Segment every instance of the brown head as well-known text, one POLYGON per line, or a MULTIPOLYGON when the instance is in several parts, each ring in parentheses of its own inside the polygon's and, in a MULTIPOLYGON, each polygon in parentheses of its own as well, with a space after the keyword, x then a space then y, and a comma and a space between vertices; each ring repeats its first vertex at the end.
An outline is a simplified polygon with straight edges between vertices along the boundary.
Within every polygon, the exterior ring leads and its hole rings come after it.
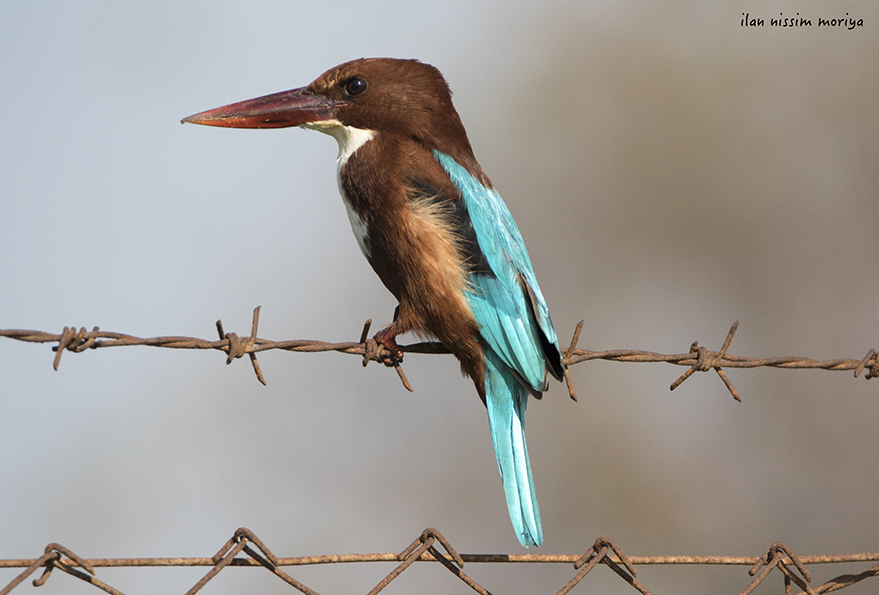
POLYGON ((386 58, 370 58, 350 61, 330 69, 307 86, 213 109, 185 118, 183 122, 235 128, 274 128, 300 126, 317 129, 335 136, 342 144, 339 127, 387 135, 398 135, 416 139, 429 148, 447 153, 468 169, 476 163, 464 128, 452 102, 449 87, 437 68, 417 61, 386 58))

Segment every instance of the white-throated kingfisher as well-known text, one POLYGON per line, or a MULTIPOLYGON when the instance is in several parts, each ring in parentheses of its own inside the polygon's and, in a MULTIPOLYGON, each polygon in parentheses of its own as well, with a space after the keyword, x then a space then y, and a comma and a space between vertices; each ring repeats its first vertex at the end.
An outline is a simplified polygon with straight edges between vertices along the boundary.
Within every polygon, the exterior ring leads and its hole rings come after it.
POLYGON ((539 510, 525 441, 524 420, 529 393, 539 399, 548 386, 547 371, 561 381, 563 365, 557 336, 522 238, 513 217, 474 156, 464 128, 452 102, 450 89, 438 69, 415 60, 379 58, 354 60, 330 69, 305 87, 232 104, 187 117, 183 122, 235 128, 276 128, 297 126, 327 133, 338 141, 338 185, 359 247, 383 283, 399 301, 393 323, 374 337, 398 359, 403 358, 395 336, 411 331, 423 337, 435 337, 459 360, 463 373, 470 377, 487 409, 490 429, 512 523, 520 542, 526 547, 543 543, 539 510))

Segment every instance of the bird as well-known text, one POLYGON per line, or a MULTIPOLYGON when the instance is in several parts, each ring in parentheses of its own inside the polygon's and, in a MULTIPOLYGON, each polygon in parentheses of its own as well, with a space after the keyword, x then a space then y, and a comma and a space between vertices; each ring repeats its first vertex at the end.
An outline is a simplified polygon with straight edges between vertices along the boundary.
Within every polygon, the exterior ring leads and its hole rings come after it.
POLYGON ((391 324, 378 332, 373 339, 391 353, 388 363, 402 360, 403 353, 395 338, 404 333, 435 339, 458 359, 463 374, 471 379, 487 411, 489 427, 511 521, 520 543, 525 547, 543 544, 542 526, 524 432, 525 414, 529 395, 539 399, 548 388, 547 373, 561 381, 565 369, 557 335, 520 232, 506 204, 477 161, 461 120, 453 104, 450 88, 439 69, 415 59, 361 58, 333 67, 306 86, 226 105, 184 118, 181 122, 233 128, 272 128, 295 127, 320 131, 335 138, 338 144, 337 182, 358 246, 384 285, 398 301, 391 324))

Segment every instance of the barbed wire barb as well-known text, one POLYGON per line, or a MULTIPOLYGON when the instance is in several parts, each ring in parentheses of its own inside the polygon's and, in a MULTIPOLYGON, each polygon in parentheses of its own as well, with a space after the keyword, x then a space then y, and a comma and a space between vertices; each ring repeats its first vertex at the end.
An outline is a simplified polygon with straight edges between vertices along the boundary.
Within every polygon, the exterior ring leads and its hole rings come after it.
MULTIPOLYGON (((562 355, 566 360, 577 350, 577 346, 584 323, 583 319, 576 325, 569 348, 566 350, 562 349, 562 355)), ((574 402, 578 402, 578 398, 575 391, 572 378, 570 372, 568 363, 565 363, 564 368, 564 377, 567 389, 571 398, 574 402)))
MULTIPOLYGON (((260 308, 254 308, 251 332, 247 339, 242 339, 235 333, 225 333, 221 321, 216 322, 219 340, 213 341, 190 337, 171 336, 144 338, 118 333, 102 331, 96 325, 91 332, 83 328, 65 327, 60 334, 29 330, 0 330, 0 336, 26 342, 55 343, 53 366, 57 371, 62 351, 78 352, 105 347, 138 345, 180 349, 214 349, 227 353, 227 364, 248 353, 257 378, 262 384, 266 383, 256 357, 257 353, 268 350, 281 350, 297 352, 321 352, 332 351, 362 356, 364 365, 371 361, 377 361, 394 368, 404 387, 409 391, 413 390, 400 363, 388 349, 367 336, 371 320, 366 321, 359 342, 333 343, 309 340, 272 341, 258 338, 257 334, 260 308)), ((690 367, 670 387, 672 391, 696 372, 715 370, 731 394, 738 402, 742 399, 723 369, 766 367, 793 369, 853 370, 856 378, 867 368, 867 380, 879 376, 879 354, 871 348, 862 359, 840 359, 821 361, 800 357, 779 357, 763 359, 727 354, 739 322, 733 324, 719 352, 712 352, 694 342, 687 353, 668 355, 643 350, 618 350, 594 351, 577 347, 583 324, 582 320, 575 328, 570 347, 562 350, 566 384, 571 400, 578 400, 568 367, 584 362, 598 359, 618 362, 665 363, 690 367)), ((403 353, 448 354, 448 350, 439 342, 421 342, 399 346, 403 353)))
POLYGON ((373 338, 369 338, 368 333, 373 319, 368 319, 365 323, 361 334, 360 341, 364 348, 363 359, 363 368, 371 361, 378 361, 384 364, 385 366, 394 368, 404 387, 410 392, 414 392, 402 368, 401 361, 382 345, 373 338))
POLYGON ((221 320, 217 320, 216 325, 221 341, 225 339, 228 341, 226 365, 231 364, 233 360, 241 357, 246 353, 250 359, 255 373, 259 382, 265 386, 267 384, 264 378, 257 359, 256 354, 253 350, 253 346, 257 340, 258 325, 261 306, 257 306, 253 312, 252 326, 250 336, 247 341, 241 341, 237 334, 233 333, 224 333, 223 326, 221 320))
POLYGON ((860 374, 866 366, 870 365, 871 360, 873 362, 873 366, 866 376, 866 379, 871 379, 877 375, 877 371, 875 362, 877 353, 875 349, 871 349, 855 369, 853 377, 858 378, 860 374))
POLYGON ((738 327, 739 322, 737 320, 731 327, 720 351, 716 353, 710 352, 703 346, 699 346, 698 341, 692 343, 689 353, 696 355, 696 363, 691 366, 687 371, 671 384, 670 390, 673 391, 692 375, 695 371, 700 371, 704 372, 709 370, 714 369, 720 377, 733 397, 737 402, 741 402, 741 399, 733 385, 720 366, 720 363, 724 358, 738 327))

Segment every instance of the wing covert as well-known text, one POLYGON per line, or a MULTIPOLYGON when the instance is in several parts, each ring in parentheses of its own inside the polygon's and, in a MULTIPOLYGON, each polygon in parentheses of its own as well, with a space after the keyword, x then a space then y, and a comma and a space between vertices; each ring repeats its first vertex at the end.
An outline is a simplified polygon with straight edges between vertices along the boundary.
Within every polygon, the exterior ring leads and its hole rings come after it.
POLYGON ((546 390, 546 369, 558 378, 561 374, 561 360, 557 337, 523 240, 514 219, 498 193, 482 185, 448 155, 434 151, 436 157, 462 195, 467 217, 475 235, 476 241, 491 271, 474 271, 471 276, 473 291, 468 293, 468 302, 480 327, 483 339, 518 376, 534 391, 546 390))

